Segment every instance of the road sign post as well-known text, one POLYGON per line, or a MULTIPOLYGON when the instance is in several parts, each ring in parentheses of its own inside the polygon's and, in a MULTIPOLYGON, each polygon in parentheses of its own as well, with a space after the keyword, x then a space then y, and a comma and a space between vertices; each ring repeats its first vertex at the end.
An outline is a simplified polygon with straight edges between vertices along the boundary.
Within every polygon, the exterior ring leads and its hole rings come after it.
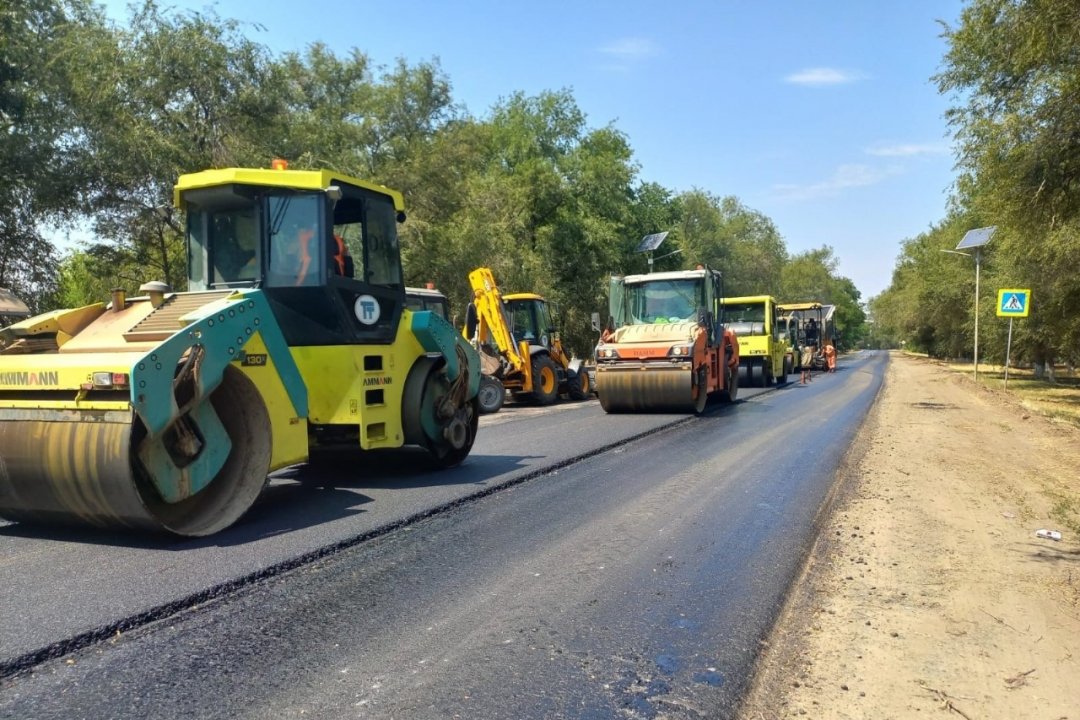
POLYGON ((1030 301, 1031 293, 1030 289, 998 289, 997 316, 1009 318, 1009 326, 1005 364, 1004 387, 1007 391, 1008 376, 1011 354, 1011 344, 1013 325, 1013 318, 1018 317, 1028 317, 1030 310, 1030 301))

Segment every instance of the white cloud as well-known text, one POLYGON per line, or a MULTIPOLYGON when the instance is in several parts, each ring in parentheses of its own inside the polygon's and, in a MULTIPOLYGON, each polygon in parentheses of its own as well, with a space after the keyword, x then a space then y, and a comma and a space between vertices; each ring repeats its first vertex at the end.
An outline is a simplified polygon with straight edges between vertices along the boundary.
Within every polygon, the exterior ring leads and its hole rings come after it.
POLYGON ((599 52, 624 60, 641 59, 659 54, 659 47, 650 39, 635 37, 627 37, 612 42, 599 48, 599 52))
POLYGON ((779 198, 790 200, 807 200, 838 196, 843 190, 870 186, 881 182, 888 177, 902 171, 897 167, 880 168, 862 164, 846 164, 838 167, 828 179, 810 184, 775 184, 773 190, 779 198))
POLYGON ((940 155, 947 154, 950 148, 944 143, 902 143, 893 145, 879 144, 864 150, 867 154, 880 157, 910 157, 922 155, 940 155))
POLYGON ((832 68, 821 67, 817 68, 806 68, 785 77, 787 83, 809 86, 817 86, 836 85, 850 83, 863 78, 863 74, 832 68))

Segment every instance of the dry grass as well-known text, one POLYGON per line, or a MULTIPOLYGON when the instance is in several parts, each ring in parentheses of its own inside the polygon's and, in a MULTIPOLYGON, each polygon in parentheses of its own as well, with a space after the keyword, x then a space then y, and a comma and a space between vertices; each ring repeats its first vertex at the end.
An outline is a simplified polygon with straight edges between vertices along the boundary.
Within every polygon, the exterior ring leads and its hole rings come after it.
MULTIPOLYGON (((1032 370, 1010 368, 1006 390, 1003 366, 979 363, 979 384, 994 390, 1006 391, 1030 410, 1047 417, 1062 420, 1080 428, 1080 375, 1070 375, 1064 367, 1057 368, 1055 382, 1034 379, 1032 370)), ((948 369, 971 376, 973 368, 971 364, 944 364, 948 369)))
MULTIPOLYGON (((1010 368, 1007 389, 1005 383, 1003 366, 979 363, 979 384, 990 389, 1008 394, 1011 399, 1018 401, 1023 408, 1039 415, 1080 428, 1080 376, 1068 373, 1064 367, 1056 368, 1055 382, 1034 379, 1032 370, 1010 368)), ((1073 489, 1072 482, 1055 488, 1047 484, 1043 493, 1054 503, 1048 517, 1080 536, 1080 496, 1073 489)), ((970 379, 973 374, 972 364, 956 364, 940 363, 950 371, 966 374, 970 379)))

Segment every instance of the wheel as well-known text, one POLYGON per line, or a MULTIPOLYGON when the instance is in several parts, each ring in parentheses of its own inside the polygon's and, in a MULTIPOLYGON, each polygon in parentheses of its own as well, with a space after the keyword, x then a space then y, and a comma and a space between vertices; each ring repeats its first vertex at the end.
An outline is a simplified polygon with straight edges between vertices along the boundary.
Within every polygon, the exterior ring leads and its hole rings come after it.
POLYGON ((475 440, 478 425, 479 405, 477 398, 456 404, 452 396, 464 390, 450 381, 434 359, 424 357, 415 363, 406 380, 402 406, 402 421, 406 443, 426 447, 437 467, 446 468, 458 465, 467 457, 475 440))
POLYGON ((494 413, 500 410, 504 403, 505 397, 505 389, 502 384, 498 379, 488 375, 481 375, 480 383, 477 398, 480 413, 487 414, 494 413))
POLYGON ((428 449, 435 464, 440 468, 450 468, 461 464, 469 454, 476 438, 478 428, 479 410, 477 399, 475 397, 465 408, 459 409, 455 419, 460 419, 463 427, 462 432, 462 443, 460 447, 455 447, 448 443, 444 442, 437 445, 431 445, 428 449))
POLYGON ((569 378, 567 382, 568 394, 571 400, 580 401, 588 399, 592 391, 590 378, 587 371, 582 367, 579 371, 569 378))
POLYGON ((532 394, 537 404, 544 406, 554 404, 558 398, 559 383, 557 366, 550 356, 545 354, 537 354, 532 361, 532 377, 533 387, 532 394))
POLYGON ((697 373, 697 382, 695 387, 697 394, 694 399, 694 412, 699 415, 704 411, 708 401, 707 383, 708 379, 708 370, 706 366, 702 365, 697 373))
POLYGON ((783 363, 783 375, 781 381, 787 384, 788 380, 788 376, 794 373, 793 366, 793 361, 789 358, 785 356, 783 363))
POLYGON ((736 402, 739 384, 739 373, 737 367, 734 371, 728 366, 725 371, 725 388, 721 391, 720 396, 724 402, 732 403, 736 402))
POLYGON ((764 387, 769 387, 774 385, 776 381, 773 371, 771 360, 768 358, 762 358, 762 381, 764 387))

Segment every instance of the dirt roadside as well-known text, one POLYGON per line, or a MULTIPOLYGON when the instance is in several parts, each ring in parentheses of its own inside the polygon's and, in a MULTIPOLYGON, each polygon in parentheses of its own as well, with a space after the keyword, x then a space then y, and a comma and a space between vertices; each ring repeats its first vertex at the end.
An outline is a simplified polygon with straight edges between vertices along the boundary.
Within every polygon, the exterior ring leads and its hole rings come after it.
POLYGON ((838 496, 802 576, 791 593, 759 663, 756 680, 740 716, 744 720, 783 718, 1001 718, 1080 719, 1080 430, 1035 416, 1004 394, 976 387, 972 382, 933 363, 893 353, 882 392, 844 470, 838 496), (1060 530, 1062 541, 1038 538, 1037 529, 1060 530))

